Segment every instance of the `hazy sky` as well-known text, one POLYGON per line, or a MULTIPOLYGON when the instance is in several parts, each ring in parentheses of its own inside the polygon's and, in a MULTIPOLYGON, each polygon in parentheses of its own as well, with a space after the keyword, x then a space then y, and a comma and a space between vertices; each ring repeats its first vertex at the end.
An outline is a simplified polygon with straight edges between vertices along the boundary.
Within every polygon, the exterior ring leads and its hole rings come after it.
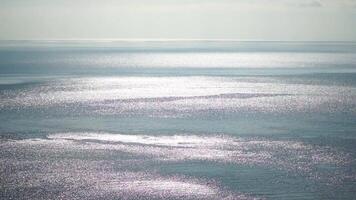
POLYGON ((226 39, 249 40, 319 40, 328 41, 332 40, 343 41, 351 40, 356 41, 356 0, 0 0, 0 39, 129 39, 137 38, 148 39, 169 38, 192 39, 226 39))

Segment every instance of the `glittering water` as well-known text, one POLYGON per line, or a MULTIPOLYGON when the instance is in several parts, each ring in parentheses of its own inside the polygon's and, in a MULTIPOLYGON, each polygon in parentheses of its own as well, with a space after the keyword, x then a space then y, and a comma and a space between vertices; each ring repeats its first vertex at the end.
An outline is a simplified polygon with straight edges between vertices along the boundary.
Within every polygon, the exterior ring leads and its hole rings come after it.
POLYGON ((0 50, 0 199, 353 199, 356 194, 356 43, 293 43, 259 42, 173 42, 73 42, 1 42, 0 50))

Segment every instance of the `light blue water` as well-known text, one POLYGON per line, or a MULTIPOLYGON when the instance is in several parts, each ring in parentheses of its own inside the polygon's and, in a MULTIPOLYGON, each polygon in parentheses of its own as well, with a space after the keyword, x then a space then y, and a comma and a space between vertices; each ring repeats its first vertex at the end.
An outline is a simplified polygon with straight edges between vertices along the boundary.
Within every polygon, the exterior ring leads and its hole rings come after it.
POLYGON ((0 45, 0 199, 355 199, 356 192, 356 43, 334 43, 318 42, 310 43, 282 42, 174 41, 147 42, 111 41, 3 41, 0 45))

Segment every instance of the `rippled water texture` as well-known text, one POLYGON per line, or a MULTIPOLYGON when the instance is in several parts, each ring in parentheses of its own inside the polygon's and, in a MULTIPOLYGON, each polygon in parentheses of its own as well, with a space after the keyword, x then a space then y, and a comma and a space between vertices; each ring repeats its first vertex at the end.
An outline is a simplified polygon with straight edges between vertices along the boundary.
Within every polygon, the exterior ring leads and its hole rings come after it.
POLYGON ((1 42, 0 50, 0 199, 355 199, 356 190, 356 43, 308 43, 188 41, 152 42, 49 41, 35 42, 1 42))

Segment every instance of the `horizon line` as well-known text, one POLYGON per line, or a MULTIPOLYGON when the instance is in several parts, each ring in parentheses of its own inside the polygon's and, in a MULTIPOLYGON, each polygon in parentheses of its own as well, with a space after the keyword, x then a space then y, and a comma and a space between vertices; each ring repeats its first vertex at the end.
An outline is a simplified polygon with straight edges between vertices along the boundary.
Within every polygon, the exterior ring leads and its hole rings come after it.
POLYGON ((173 42, 178 41, 176 42, 183 41, 199 41, 203 42, 205 41, 210 42, 208 41, 215 42, 213 41, 220 42, 322 42, 320 43, 328 42, 335 43, 339 42, 343 42, 347 43, 348 42, 355 43, 356 41, 356 40, 271 40, 249 39, 234 39, 212 38, 55 38, 49 39, 51 38, 45 39, 0 39, 1 42, 8 41, 23 41, 46 42, 63 42, 70 41, 75 42, 73 41, 84 42, 121 42, 119 41, 126 42, 173 42))

